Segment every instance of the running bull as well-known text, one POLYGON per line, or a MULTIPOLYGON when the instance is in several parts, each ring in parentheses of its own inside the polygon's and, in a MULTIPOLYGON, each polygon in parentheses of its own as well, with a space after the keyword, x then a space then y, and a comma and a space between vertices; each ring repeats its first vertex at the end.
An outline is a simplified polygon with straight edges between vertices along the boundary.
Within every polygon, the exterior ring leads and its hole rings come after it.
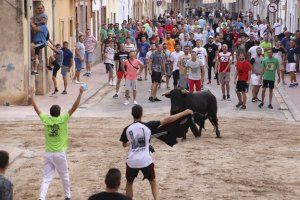
MULTIPOLYGON (((192 118, 195 123, 199 125, 199 131, 197 135, 193 132, 195 136, 201 136, 202 129, 204 128, 204 123, 206 119, 210 119, 209 120, 215 129, 217 138, 221 138, 218 125, 217 110, 217 101, 215 96, 208 90, 202 91, 199 93, 190 93, 186 90, 175 89, 162 95, 171 99, 171 115, 178 113, 185 110, 185 109, 189 109, 193 110, 194 114, 193 118, 192 118)), ((186 135, 187 129, 185 133, 186 135)), ((185 138, 185 136, 182 137, 185 138)))

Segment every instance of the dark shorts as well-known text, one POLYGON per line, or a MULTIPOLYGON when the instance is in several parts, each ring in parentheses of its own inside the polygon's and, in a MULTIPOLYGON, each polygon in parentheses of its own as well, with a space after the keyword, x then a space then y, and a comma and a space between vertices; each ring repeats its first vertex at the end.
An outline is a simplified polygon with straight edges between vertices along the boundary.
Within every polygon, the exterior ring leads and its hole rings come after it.
POLYGON ((104 63, 106 67, 107 72, 108 71, 113 70, 114 66, 113 64, 109 63, 104 63))
POLYGON ((246 81, 237 81, 236 88, 236 92, 243 92, 247 93, 249 89, 249 86, 246 81))
POLYGON ((162 78, 162 74, 163 73, 159 72, 152 71, 151 80, 152 78, 152 83, 157 82, 155 83, 160 83, 162 78))
POLYGON ((57 76, 57 73, 61 67, 57 62, 58 61, 53 61, 53 63, 52 63, 54 67, 52 72, 54 73, 52 74, 54 78, 55 77, 57 76))
POLYGON ((130 168, 126 163, 126 178, 127 182, 132 183, 134 180, 138 175, 139 171, 142 171, 144 177, 143 180, 146 179, 148 179, 150 181, 155 179, 154 163, 153 165, 153 163, 148 166, 144 168, 130 168))
POLYGON ((40 46, 34 48, 35 52, 35 55, 39 55, 40 50, 44 48, 46 45, 44 44, 40 46))
POLYGON ((261 87, 265 88, 274 89, 275 81, 265 80, 263 80, 263 86, 261 87))

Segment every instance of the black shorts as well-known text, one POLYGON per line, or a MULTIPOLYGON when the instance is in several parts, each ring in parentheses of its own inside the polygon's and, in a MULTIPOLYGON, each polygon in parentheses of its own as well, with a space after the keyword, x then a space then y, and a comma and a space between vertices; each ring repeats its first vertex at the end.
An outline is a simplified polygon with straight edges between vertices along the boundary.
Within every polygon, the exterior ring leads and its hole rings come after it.
POLYGON ((114 66, 113 64, 109 63, 104 63, 106 67, 107 72, 108 71, 113 70, 114 66))
POLYGON ((175 72, 174 70, 172 74, 173 76, 173 85, 176 86, 178 85, 179 75, 180 75, 179 70, 175 70, 175 72))
POLYGON ((44 48, 46 45, 44 44, 40 46, 34 48, 35 52, 35 55, 39 55, 40 50, 44 48))
POLYGON ((153 165, 153 163, 148 166, 144 168, 130 168, 126 163, 126 178, 127 182, 132 183, 134 180, 138 175, 139 171, 143 171, 142 172, 144 176, 143 180, 146 179, 148 179, 150 181, 155 179, 154 163, 153 165))
POLYGON ((249 86, 246 81, 237 81, 236 88, 236 92, 243 92, 247 93, 249 89, 249 86))
POLYGON ((152 83, 157 82, 155 83, 160 83, 162 78, 162 74, 163 73, 159 72, 152 71, 151 80, 152 78, 152 83))
POLYGON ((52 72, 53 74, 52 73, 53 77, 56 77, 57 73, 59 70, 61 66, 56 62, 58 61, 53 61, 53 63, 52 63, 54 67, 52 72))
POLYGON ((275 81, 265 80, 263 80, 263 86, 261 87, 265 88, 274 89, 275 81))

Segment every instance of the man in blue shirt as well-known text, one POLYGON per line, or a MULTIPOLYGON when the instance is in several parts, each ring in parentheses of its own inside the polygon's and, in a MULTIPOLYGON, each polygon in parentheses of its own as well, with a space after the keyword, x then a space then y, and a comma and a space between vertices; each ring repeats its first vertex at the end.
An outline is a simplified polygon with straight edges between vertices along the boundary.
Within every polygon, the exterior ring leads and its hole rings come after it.
POLYGON ((289 44, 290 48, 287 52, 287 62, 286 71, 289 72, 290 76, 291 83, 290 83, 289 87, 291 88, 297 86, 298 86, 298 84, 296 78, 296 73, 295 75, 296 69, 296 44, 294 40, 290 40, 289 44))
MULTIPOLYGON (((137 52, 138 50, 139 56, 139 60, 144 64, 145 68, 144 71, 145 69, 145 80, 147 80, 147 70, 146 55, 150 47, 150 44, 146 41, 146 37, 142 36, 141 38, 141 42, 138 43, 137 52)), ((138 80, 141 81, 142 81, 142 77, 139 77, 138 80)))
POLYGON ((39 63, 38 57, 39 53, 39 51, 45 47, 47 42, 48 31, 47 22, 48 19, 46 17, 42 17, 41 20, 41 24, 37 26, 36 24, 32 22, 31 25, 33 32, 34 30, 33 42, 34 44, 33 51, 35 55, 35 61, 33 65, 31 74, 33 75, 37 75, 38 74, 37 69, 37 67, 39 63))
POLYGON ((63 55, 63 62, 61 68, 61 73, 63 77, 64 85, 64 92, 63 90, 62 94, 67 94, 67 88, 68 80, 67 76, 71 69, 73 65, 73 54, 71 50, 69 48, 69 44, 66 40, 64 43, 63 41, 63 49, 62 47, 63 55))

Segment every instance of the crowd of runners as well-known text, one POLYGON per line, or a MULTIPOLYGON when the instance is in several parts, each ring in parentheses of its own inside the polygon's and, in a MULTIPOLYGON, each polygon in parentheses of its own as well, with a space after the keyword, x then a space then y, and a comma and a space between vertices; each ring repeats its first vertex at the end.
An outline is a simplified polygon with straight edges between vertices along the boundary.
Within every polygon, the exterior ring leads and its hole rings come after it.
MULTIPOLYGON (((124 78, 126 91, 124 104, 128 105, 132 90, 133 104, 138 104, 136 100, 138 81, 146 81, 151 78, 149 101, 154 102, 162 101, 157 97, 157 91, 160 87, 185 89, 192 93, 201 91, 206 85, 213 84, 220 85, 220 98, 225 101, 230 101, 230 82, 234 81, 236 85, 235 90, 239 101, 236 107, 246 110, 247 94, 250 83, 252 87, 252 102, 260 102, 258 106, 264 107, 266 89, 269 89, 269 101, 268 108, 272 109, 272 93, 275 86, 277 73, 277 83, 288 84, 291 89, 298 86, 295 73, 299 71, 300 37, 300 32, 292 33, 282 26, 279 20, 272 24, 263 19, 255 19, 250 15, 245 16, 242 12, 238 15, 237 19, 233 19, 229 12, 222 10, 207 9, 206 11, 188 13, 188 17, 184 17, 181 13, 167 12, 154 19, 145 18, 140 21, 130 19, 120 24, 103 24, 101 30, 103 58, 108 76, 108 81, 111 86, 115 86, 116 92, 113 98, 120 98, 120 88, 124 78), (261 100, 259 98, 260 88, 262 88, 261 100), (289 81, 285 80, 287 72, 289 76, 289 81), (233 81, 231 74, 235 72, 233 81)), ((126 164, 126 197, 116 193, 120 185, 121 175, 119 169, 110 169, 105 180, 107 192, 94 195, 89 199, 131 199, 133 195, 133 182, 140 170, 150 182, 154 199, 158 199, 158 188, 155 178, 154 165, 149 152, 149 143, 150 135, 161 125, 172 122, 184 116, 192 114, 190 110, 155 121, 142 123, 143 110, 141 106, 136 105, 131 109, 134 123, 124 129, 120 139, 124 147, 130 147, 126 164)), ((53 105, 50 110, 50 117, 44 114, 39 108, 34 100, 34 90, 29 91, 34 109, 39 116, 45 127, 46 153, 45 152, 44 176, 40 191, 40 199, 44 200, 55 169, 57 170, 63 183, 66 199, 71 199, 69 175, 67 165, 66 151, 68 146, 68 135, 67 122, 78 106, 84 89, 80 88, 79 94, 71 109, 65 115, 61 115, 59 106, 53 105)), ((80 83, 80 71, 86 62, 86 76, 91 77, 91 68, 92 56, 97 43, 87 29, 85 34, 79 36, 75 51, 75 66, 76 70, 74 82, 80 83)), ((64 42, 62 51, 60 44, 50 46, 56 54, 49 59, 49 69, 53 71, 53 81, 56 86, 55 77, 58 70, 62 66, 62 76, 66 75, 73 63, 73 53, 68 48, 68 44, 64 42)), ((6 195, 1 199, 12 199, 12 184, 3 175, 9 163, 9 154, 0 150, 0 195, 6 195)), ((42 12, 43 6, 38 18, 42 24, 33 23, 36 41, 33 47, 37 56, 39 50, 47 45, 46 26, 47 16, 42 12), (37 39, 42 39, 41 44, 37 39)), ((33 74, 38 74, 33 67, 33 74)), ((66 83, 64 93, 66 93, 66 83)), ((56 87, 54 93, 58 91, 56 87)))
POLYGON ((129 104, 129 91, 133 91, 133 103, 136 104, 137 81, 146 81, 151 78, 149 101, 153 102, 162 101, 156 96, 158 88, 163 87, 170 89, 177 88, 186 89, 192 92, 202 90, 205 85, 214 84, 220 85, 222 99, 230 101, 230 82, 233 81, 236 85, 235 90, 239 100, 236 107, 246 109, 247 92, 250 84, 252 88, 252 102, 260 102, 259 107, 264 107, 266 89, 269 88, 270 93, 268 107, 272 110, 272 93, 276 83, 289 84, 290 89, 298 86, 295 73, 299 71, 300 39, 300 32, 291 33, 281 25, 280 18, 272 25, 265 19, 254 19, 252 15, 240 13, 236 19, 232 19, 229 12, 211 9, 195 13, 190 18, 174 12, 166 12, 155 19, 145 18, 140 21, 132 19, 126 20, 121 24, 103 24, 101 31, 104 64, 105 63, 110 85, 116 85, 116 94, 112 97, 119 98, 121 80, 125 79, 126 100, 125 105, 129 104), (117 76, 115 82, 113 74, 115 69, 117 76), (262 87, 261 98, 257 97, 262 87), (230 73, 235 73, 233 80, 230 73), (287 74, 289 74, 289 81, 286 80, 287 74), (276 82, 274 74, 278 74, 276 82))

